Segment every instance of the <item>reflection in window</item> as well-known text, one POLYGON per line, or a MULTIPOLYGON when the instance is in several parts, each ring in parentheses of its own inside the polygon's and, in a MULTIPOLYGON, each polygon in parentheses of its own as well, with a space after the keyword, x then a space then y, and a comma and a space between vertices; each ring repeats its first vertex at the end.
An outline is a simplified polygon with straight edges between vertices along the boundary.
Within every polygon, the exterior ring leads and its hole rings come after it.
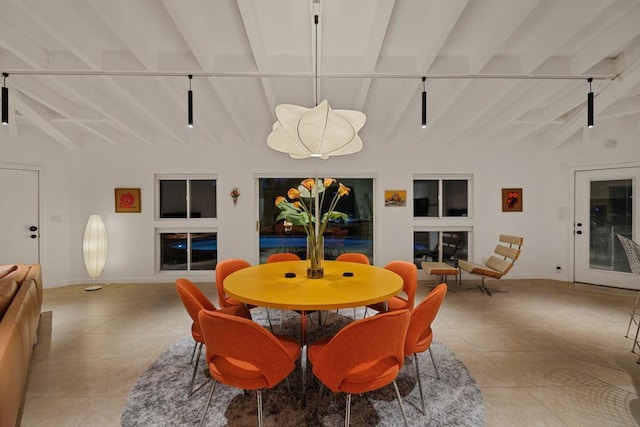
POLYGON ((468 187, 469 183, 469 179, 418 179, 414 181, 413 195, 414 209, 414 217, 468 217, 469 194, 468 187), (440 208, 439 204, 439 199, 443 200, 440 208))
POLYGON ((181 270, 185 271, 204 270, 214 270, 217 262, 217 234, 210 232, 195 233, 189 232, 179 233, 160 233, 160 256, 161 260, 160 267, 161 270, 181 270))
POLYGON ((468 231, 414 231, 414 260, 419 269, 422 261, 437 262, 445 262, 455 264, 458 259, 467 260, 468 254, 468 231))
POLYGON ((159 179, 159 194, 160 218, 216 218, 217 214, 216 209, 216 179, 159 179))
MULTIPOLYGON (((342 252, 356 252, 365 253, 373 263, 373 178, 343 178, 335 177, 338 181, 351 189, 349 196, 340 198, 334 210, 348 214, 347 220, 340 220, 330 221, 324 235, 325 239, 325 259, 333 260, 342 252)), ((302 258, 306 258, 306 234, 302 226, 287 224, 283 220, 275 221, 280 211, 275 205, 275 199, 279 196, 286 196, 289 188, 297 188, 305 177, 299 178, 259 178, 260 240, 259 244, 260 254, 260 263, 264 263, 269 254, 279 252, 290 252, 298 254, 302 258)), ((322 208, 323 213, 328 211, 330 202, 334 193, 326 194, 322 208)), ((337 191, 337 185, 328 190, 333 192, 337 191)))
POLYGON ((629 179, 594 181, 590 182, 590 233, 589 237, 590 249, 589 267, 593 269, 626 272, 631 272, 624 249, 616 235, 620 234, 625 237, 632 238, 633 226, 633 181, 629 179))

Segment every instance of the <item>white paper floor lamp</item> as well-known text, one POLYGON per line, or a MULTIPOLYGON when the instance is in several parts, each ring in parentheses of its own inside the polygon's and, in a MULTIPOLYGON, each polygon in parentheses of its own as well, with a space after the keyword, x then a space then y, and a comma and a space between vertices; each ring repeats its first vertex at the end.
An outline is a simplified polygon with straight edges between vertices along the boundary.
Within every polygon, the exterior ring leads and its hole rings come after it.
POLYGON ((95 284, 95 279, 101 276, 106 262, 107 252, 107 238, 105 225, 100 216, 96 214, 91 214, 86 226, 83 241, 83 253, 85 265, 88 273, 92 280, 92 285, 86 288, 87 291, 98 290, 103 286, 95 284))

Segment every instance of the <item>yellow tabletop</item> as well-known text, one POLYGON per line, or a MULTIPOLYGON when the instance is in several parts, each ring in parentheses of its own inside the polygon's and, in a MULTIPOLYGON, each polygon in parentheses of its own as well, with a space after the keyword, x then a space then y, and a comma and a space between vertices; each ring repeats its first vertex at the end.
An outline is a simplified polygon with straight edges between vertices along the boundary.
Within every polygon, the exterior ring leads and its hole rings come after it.
POLYGON ((306 278, 307 261, 288 261, 257 265, 236 271, 228 276, 224 282, 224 288, 227 294, 244 303, 265 307, 308 311, 309 310, 326 310, 362 306, 383 301, 399 293, 403 287, 403 279, 392 271, 375 266, 348 262, 332 261, 323 261, 324 277, 317 279, 306 278), (296 277, 288 278, 284 276, 289 272, 295 273, 296 277), (353 273, 352 277, 343 276, 344 271, 353 273))

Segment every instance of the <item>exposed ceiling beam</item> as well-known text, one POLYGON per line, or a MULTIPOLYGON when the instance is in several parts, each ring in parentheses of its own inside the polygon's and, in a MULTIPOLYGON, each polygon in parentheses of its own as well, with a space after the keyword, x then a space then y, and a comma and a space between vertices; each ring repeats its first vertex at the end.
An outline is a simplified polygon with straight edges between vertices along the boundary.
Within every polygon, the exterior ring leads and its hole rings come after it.
POLYGON ((482 48, 475 50, 470 59, 470 70, 472 74, 480 73, 483 69, 496 54, 503 45, 513 34, 538 4, 540 0, 531 0, 510 2, 504 4, 499 8, 484 8, 487 14, 491 15, 491 20, 501 23, 492 27, 493 31, 484 33, 482 37, 483 41, 482 48))
POLYGON ((86 24, 85 19, 75 7, 61 7, 60 2, 40 1, 37 8, 31 7, 25 1, 19 0, 12 0, 13 3, 23 10, 24 13, 68 49, 90 69, 97 70, 101 68, 102 52, 96 50, 84 33, 86 24), (65 25, 70 19, 78 25, 65 25))
POLYGON ((135 14, 123 9, 127 4, 126 2, 114 3, 101 0, 87 0, 88 4, 94 9, 101 18, 144 66, 148 70, 157 70, 159 53, 152 41, 147 39, 147 35, 138 24, 135 14))
POLYGON ((615 52, 616 46, 624 45, 628 43, 640 33, 640 4, 636 4, 631 10, 632 3, 620 4, 618 11, 621 15, 620 19, 608 26, 602 31, 591 31, 592 37, 588 44, 578 52, 571 59, 571 67, 573 72, 577 74, 582 74, 588 71, 592 67, 599 63, 603 57, 607 57, 615 52))
MULTIPOLYGON (((419 64, 418 74, 426 75, 435 60, 437 55, 463 12, 467 4, 467 0, 439 2, 439 8, 426 16, 426 21, 420 34, 421 46, 427 46, 418 55, 416 63, 419 64)), ((408 82, 402 85, 402 89, 397 95, 394 103, 394 108, 390 109, 389 113, 381 128, 383 132, 380 136, 383 143, 389 143, 390 135, 394 132, 411 101, 415 96, 420 82, 417 78, 415 82, 408 82)))
MULTIPOLYGON (((599 92, 595 98, 594 106, 596 116, 619 99, 629 93, 636 85, 640 84, 640 45, 636 45, 631 49, 622 53, 617 59, 625 69, 617 79, 607 85, 603 90, 599 92)), ((548 147, 553 149, 557 147, 565 141, 586 123, 586 105, 577 111, 575 115, 563 128, 556 137, 550 140, 548 147)), ((584 95, 585 101, 587 92, 585 89, 584 95)))
POLYGON ((32 105, 30 101, 17 91, 12 92, 11 101, 14 109, 18 111, 35 125, 57 142, 66 148, 72 151, 77 151, 80 147, 68 137, 50 123, 50 118, 44 116, 44 114, 36 107, 32 105))
MULTIPOLYGON (((203 34, 197 30, 199 29, 190 24, 195 21, 190 14, 198 13, 197 8, 193 9, 183 3, 179 3, 169 0, 162 0, 162 3, 185 41, 188 47, 193 54, 201 68, 202 75, 206 75, 210 78, 206 79, 211 85, 218 95, 220 100, 229 112, 229 115, 243 139, 247 143, 253 140, 249 127, 250 121, 233 91, 230 87, 214 77, 212 72, 214 67, 213 56, 209 54, 206 48, 206 38, 200 37, 203 34)), ((200 74, 196 72, 191 72, 194 76, 200 74)))
MULTIPOLYGON (((378 0, 374 9, 375 13, 372 25, 372 34, 370 35, 366 50, 364 54, 362 72, 369 73, 374 73, 383 45, 384 40, 392 15, 395 1, 378 0)), ((357 95, 356 101, 354 105, 354 109, 359 110, 365 109, 364 108, 372 81, 369 77, 361 80, 357 95)))
POLYGON ((567 42, 584 27, 590 23, 615 0, 599 0, 590 2, 582 7, 578 7, 572 2, 554 2, 553 5, 556 9, 535 28, 540 37, 532 38, 526 47, 526 54, 522 58, 522 72, 526 74, 531 73, 553 55, 558 47, 567 42))

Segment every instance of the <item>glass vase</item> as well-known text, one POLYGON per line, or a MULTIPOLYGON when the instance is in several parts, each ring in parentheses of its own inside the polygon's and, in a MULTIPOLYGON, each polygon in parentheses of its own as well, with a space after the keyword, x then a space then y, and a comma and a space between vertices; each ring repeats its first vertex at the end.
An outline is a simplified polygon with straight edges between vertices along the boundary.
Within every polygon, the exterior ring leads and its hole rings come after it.
POLYGON ((307 235, 307 277, 312 278, 322 278, 324 274, 323 264, 324 254, 324 237, 320 236, 315 239, 307 235))

